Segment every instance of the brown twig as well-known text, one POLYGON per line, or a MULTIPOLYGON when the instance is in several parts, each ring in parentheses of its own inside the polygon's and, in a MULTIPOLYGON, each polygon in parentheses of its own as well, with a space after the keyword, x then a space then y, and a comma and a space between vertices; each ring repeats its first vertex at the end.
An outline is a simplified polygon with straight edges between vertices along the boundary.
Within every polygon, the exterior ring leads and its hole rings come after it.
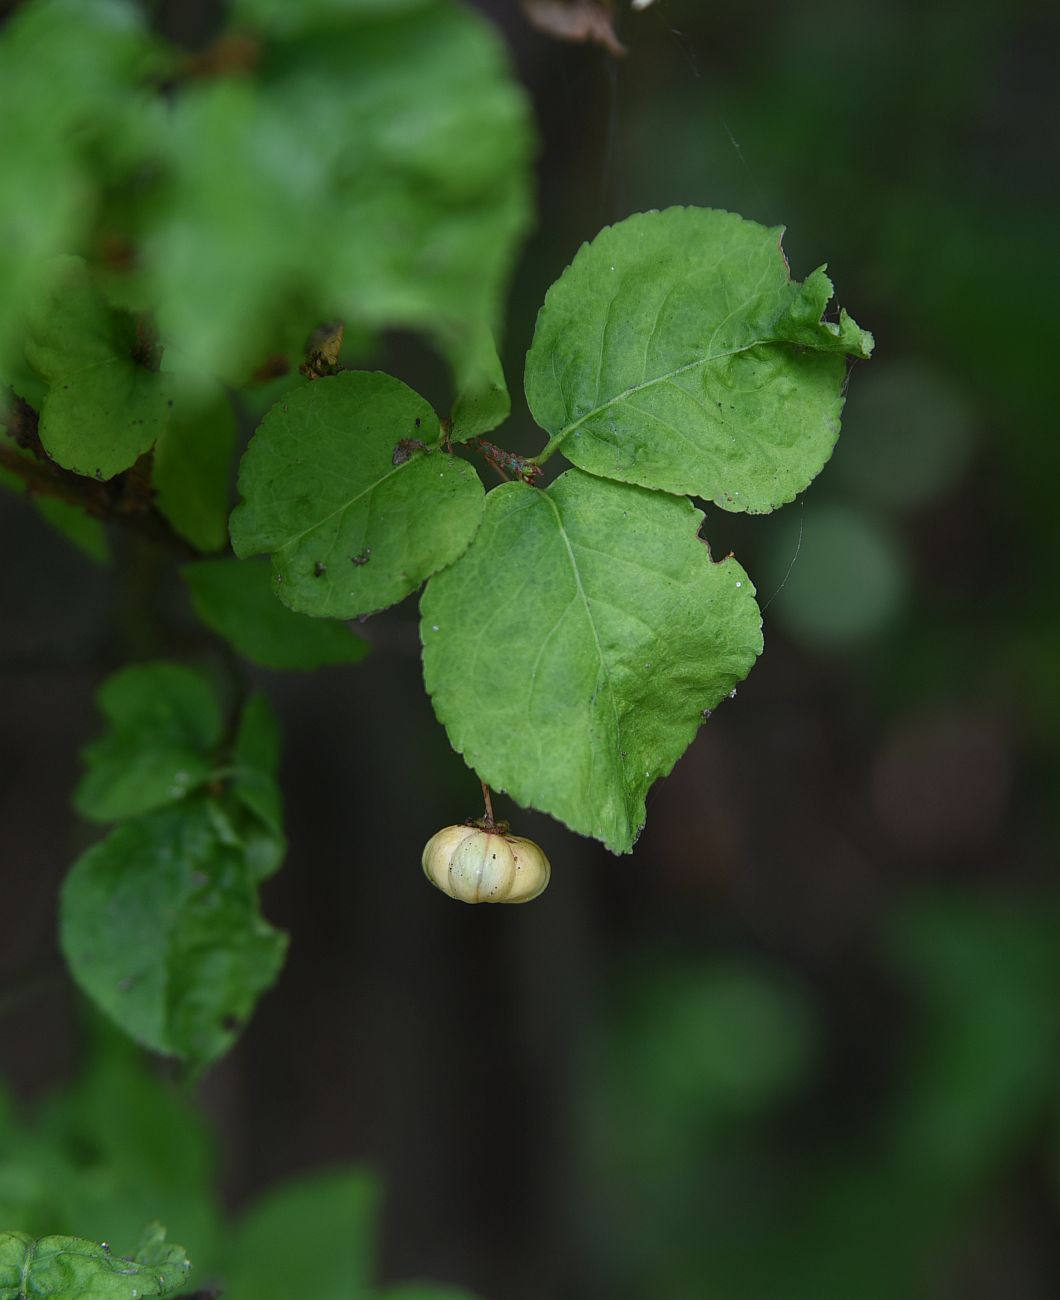
POLYGON ((0 441, 0 466, 22 479, 28 494, 48 497, 82 509, 91 516, 106 522, 116 522, 159 544, 178 551, 185 558, 195 558, 199 552, 176 532, 155 505, 151 485, 152 457, 150 451, 124 472, 107 481, 101 481, 64 469, 49 458, 40 440, 38 413, 20 397, 9 393, 0 412, 8 434, 23 454, 0 441))
POLYGON ((506 482, 511 478, 518 479, 535 487, 542 472, 541 468, 529 458, 509 451, 481 437, 474 437, 466 440, 467 446, 480 452, 484 458, 506 482))

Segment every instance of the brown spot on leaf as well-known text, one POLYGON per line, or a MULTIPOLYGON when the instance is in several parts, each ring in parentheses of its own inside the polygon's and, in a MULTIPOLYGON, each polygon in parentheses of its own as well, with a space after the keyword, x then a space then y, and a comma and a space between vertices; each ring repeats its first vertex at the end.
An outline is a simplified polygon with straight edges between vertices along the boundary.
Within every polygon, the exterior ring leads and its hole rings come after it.
MULTIPOLYGON (((426 444, 415 438, 405 438, 398 441, 394 448, 392 456, 392 465, 397 466, 407 462, 416 451, 427 452, 426 444)), ((419 425, 420 421, 418 419, 415 424, 419 425)))

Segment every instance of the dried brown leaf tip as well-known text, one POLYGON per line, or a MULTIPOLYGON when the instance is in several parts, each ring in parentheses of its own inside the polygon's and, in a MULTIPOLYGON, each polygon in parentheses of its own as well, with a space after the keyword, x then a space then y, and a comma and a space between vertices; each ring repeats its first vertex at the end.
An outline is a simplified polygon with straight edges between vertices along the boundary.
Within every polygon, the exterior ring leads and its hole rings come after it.
POLYGON ((415 452, 420 451, 427 452, 428 448, 424 442, 415 438, 403 438, 395 445, 392 455, 392 463, 395 467, 408 461, 415 452))
POLYGON ((595 42, 617 57, 626 53, 614 30, 612 0, 522 0, 522 7, 531 24, 554 38, 572 42, 595 42))
POLYGON ((306 378, 313 380, 332 375, 342 369, 339 359, 344 336, 344 326, 341 321, 325 323, 315 331, 308 344, 306 361, 299 367, 300 371, 306 378))

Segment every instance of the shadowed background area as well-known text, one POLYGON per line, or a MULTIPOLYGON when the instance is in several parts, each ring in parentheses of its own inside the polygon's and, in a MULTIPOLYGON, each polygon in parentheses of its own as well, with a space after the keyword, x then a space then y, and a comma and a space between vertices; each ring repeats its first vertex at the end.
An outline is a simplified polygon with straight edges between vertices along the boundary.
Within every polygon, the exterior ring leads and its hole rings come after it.
MULTIPOLYGON (((505 0, 479 5, 503 30, 538 114, 538 222, 515 273, 503 352, 516 410, 503 442, 529 453, 541 444, 520 396, 521 363, 545 289, 599 226, 641 209, 699 203, 788 227, 784 248, 799 279, 827 258, 843 303, 878 339, 874 360, 853 370, 839 449, 807 496, 766 519, 707 512, 703 530, 716 556, 734 550, 755 581, 765 612, 766 653, 736 697, 716 710, 670 778, 655 787, 636 854, 621 859, 499 799, 497 810, 549 852, 554 878, 545 897, 525 909, 464 909, 427 887, 418 869, 422 844, 440 826, 478 813, 478 783, 449 748, 422 687, 414 600, 364 624, 375 653, 354 668, 256 676, 282 717, 289 859, 264 892, 266 915, 292 936, 288 965, 233 1051, 197 1092, 217 1139, 219 1193, 233 1209, 283 1177, 349 1162, 374 1167, 383 1187, 379 1275, 450 1281, 491 1300, 839 1300, 1046 1300, 1060 1293, 1060 960, 1055 793, 1060 772, 1060 540, 1051 503, 1060 466, 1054 386, 1059 17, 1042 3, 659 2, 620 23, 627 56, 548 40, 505 0)), ((0 1072, 30 1113, 91 1056, 119 1050, 85 1017, 54 941, 56 892, 70 861, 93 837, 68 806, 81 748, 98 730, 92 692, 122 662, 199 647, 183 587, 146 547, 117 535, 109 571, 76 551, 10 493, 0 503, 3 575, 0 830, 0 1072)), ((419 342, 394 335, 374 360, 444 407, 445 372, 419 342)), ((217 5, 175 0, 156 6, 161 30, 193 47, 217 30, 217 5)))

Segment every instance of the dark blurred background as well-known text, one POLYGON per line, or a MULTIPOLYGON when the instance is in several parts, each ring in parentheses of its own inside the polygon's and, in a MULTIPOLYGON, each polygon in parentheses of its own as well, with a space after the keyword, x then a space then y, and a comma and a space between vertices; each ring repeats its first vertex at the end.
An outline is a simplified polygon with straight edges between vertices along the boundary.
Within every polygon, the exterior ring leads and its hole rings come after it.
MULTIPOLYGON (((386 1187, 381 1273, 458 1282, 493 1300, 930 1300, 1046 1300, 1060 1295, 1060 908, 1056 853, 1060 675, 1056 274, 1060 13, 1049 3, 665 0, 620 20, 627 57, 548 40, 507 0, 480 5, 503 29, 538 113, 538 220, 512 289, 504 359, 517 404, 509 443, 530 451, 540 444, 518 396, 522 359, 545 288, 600 226, 641 208, 701 203, 788 228, 785 249, 799 279, 827 259, 842 304, 877 337, 876 357, 853 372, 840 447, 805 499, 766 519, 709 512, 703 530, 717 555, 733 549, 755 579, 765 611, 766 653, 736 698, 717 710, 671 777, 652 791, 647 827, 632 857, 614 858, 547 819, 500 804, 552 857, 553 883, 540 902, 514 910, 461 908, 424 884, 418 854, 436 828, 478 812, 477 782, 450 750, 422 689, 413 601, 364 625, 376 652, 357 668, 259 677, 283 717, 290 859, 265 891, 265 913, 292 936, 289 964, 234 1052, 200 1085, 199 1098, 220 1138, 222 1194, 232 1208, 282 1177, 346 1161, 374 1166, 386 1187)), ((97 731, 92 692, 108 670, 196 635, 180 590, 145 551, 116 536, 114 569, 97 568, 13 496, 0 502, 3 781, 0 785, 0 1071, 25 1104, 63 1084, 87 1050, 84 1018, 55 946, 56 890, 72 858, 93 836, 68 808, 80 749, 97 731)), ((381 363, 444 406, 445 373, 419 342, 393 337, 381 363)), ((216 4, 169 0, 157 17, 167 34, 193 46, 216 28, 216 4)))

